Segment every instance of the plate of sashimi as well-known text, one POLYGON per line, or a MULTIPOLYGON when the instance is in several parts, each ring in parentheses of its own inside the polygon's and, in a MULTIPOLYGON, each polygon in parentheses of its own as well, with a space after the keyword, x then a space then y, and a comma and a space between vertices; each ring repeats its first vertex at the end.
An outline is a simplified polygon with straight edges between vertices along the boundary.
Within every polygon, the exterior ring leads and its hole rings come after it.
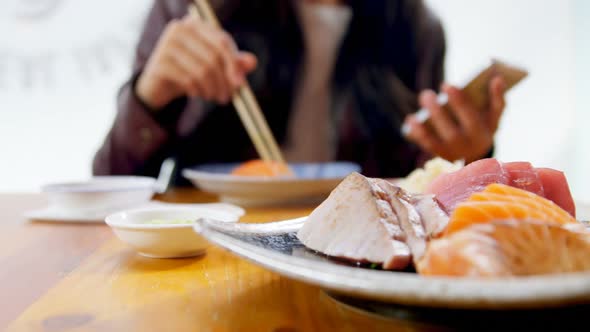
POLYGON ((547 168, 537 168, 527 162, 502 162, 496 159, 483 159, 467 165, 450 164, 432 173, 425 168, 401 181, 369 178, 355 172, 346 177, 308 217, 261 224, 226 223, 202 219, 195 224, 195 229, 212 242, 263 267, 287 277, 320 287, 333 294, 381 302, 415 306, 480 309, 536 308, 577 304, 590 304, 590 230, 576 213, 582 206, 576 207, 565 175, 561 171, 547 168), (405 184, 411 177, 420 185, 405 184))

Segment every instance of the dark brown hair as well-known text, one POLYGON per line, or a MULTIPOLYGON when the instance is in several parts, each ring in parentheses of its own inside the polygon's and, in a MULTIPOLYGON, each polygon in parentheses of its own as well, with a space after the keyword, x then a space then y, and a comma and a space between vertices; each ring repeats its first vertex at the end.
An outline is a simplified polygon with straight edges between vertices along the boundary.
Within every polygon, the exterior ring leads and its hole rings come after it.
MULTIPOLYGON (((342 46, 334 76, 334 85, 337 90, 349 90, 354 95, 366 135, 376 135, 381 131, 398 130, 405 115, 415 109, 415 94, 420 90, 432 86, 421 86, 416 80, 419 27, 427 14, 421 0, 347 0, 353 11, 353 18, 342 46), (384 73, 392 73, 394 80, 384 73)), ((261 101, 267 102, 273 111, 268 117, 280 117, 276 123, 284 124, 278 131, 285 131, 292 93, 303 50, 302 38, 293 2, 302 0, 226 0, 215 3, 217 10, 226 29, 232 33, 240 48, 251 51, 259 57, 259 67, 250 79, 261 101)))

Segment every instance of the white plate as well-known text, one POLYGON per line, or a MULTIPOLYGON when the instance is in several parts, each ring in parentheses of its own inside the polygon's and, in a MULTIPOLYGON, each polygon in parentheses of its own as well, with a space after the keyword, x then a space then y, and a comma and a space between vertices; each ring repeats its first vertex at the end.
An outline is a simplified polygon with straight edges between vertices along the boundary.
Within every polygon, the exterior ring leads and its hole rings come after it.
POLYGON ((25 212, 24 217, 30 220, 38 221, 51 222, 83 223, 102 223, 107 215, 116 211, 99 211, 95 212, 85 211, 73 211, 52 206, 49 206, 41 209, 25 212))
MULTIPOLYGON (((68 210, 53 206, 49 206, 42 209, 27 212, 24 214, 25 218, 32 220, 48 222, 83 223, 103 223, 107 216, 117 212, 125 210, 124 208, 117 208, 110 210, 86 211, 68 210)), ((181 204, 167 203, 155 201, 151 201, 147 203, 128 207, 126 208, 131 209, 151 208, 162 207, 189 208, 209 208, 224 212, 231 213, 240 216, 246 212, 243 209, 235 205, 224 203, 192 204, 181 204)))
POLYGON ((59 183, 51 184, 43 186, 41 191, 47 196, 50 206, 60 208, 64 210, 88 211, 90 212, 111 210, 141 204, 149 201, 155 192, 155 185, 156 181, 154 178, 137 176, 98 176, 84 181, 59 183))
POLYGON ((313 204, 321 202, 348 174, 361 170, 358 165, 346 162, 335 162, 319 164, 290 164, 297 177, 275 177, 277 178, 235 176, 229 174, 238 164, 219 164, 205 165, 190 169, 183 170, 183 175, 201 190, 219 195, 222 201, 243 206, 263 206, 305 203, 313 204))
POLYGON ((184 220, 193 222, 199 218, 214 218, 223 223, 235 223, 244 213, 237 214, 211 207, 186 207, 160 206, 120 212, 107 216, 105 221, 113 230, 117 237, 137 250, 140 255, 152 258, 179 258, 196 256, 204 253, 209 244, 203 237, 194 232, 192 223, 172 224, 151 224, 146 222, 154 220, 162 220, 167 221, 184 220))
POLYGON ((137 176, 97 176, 83 181, 56 183, 45 185, 40 189, 48 201, 48 206, 42 209, 28 212, 24 216, 30 219, 46 221, 79 222, 92 222, 103 221, 108 214, 132 207, 137 207, 149 202, 155 191, 156 180, 154 178, 137 176))
POLYGON ((236 254, 277 273, 296 280, 320 287, 336 294, 356 298, 395 304, 429 307, 480 309, 538 308, 579 303, 590 303, 590 273, 512 278, 508 279, 478 279, 439 277, 424 277, 412 272, 399 272, 383 271, 347 265, 327 258, 305 248, 294 235, 305 221, 305 218, 266 224, 237 224, 229 225, 209 220, 200 220, 195 226, 195 230, 212 242, 231 251, 236 254))

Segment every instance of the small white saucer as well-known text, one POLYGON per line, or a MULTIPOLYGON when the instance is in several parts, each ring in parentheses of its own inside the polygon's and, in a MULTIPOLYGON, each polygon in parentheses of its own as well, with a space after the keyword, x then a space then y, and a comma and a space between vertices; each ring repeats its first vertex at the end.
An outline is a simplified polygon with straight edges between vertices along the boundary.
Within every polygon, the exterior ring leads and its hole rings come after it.
POLYGON ((76 222, 101 222, 109 214, 126 209, 140 206, 149 202, 156 191, 156 182, 154 178, 138 176, 97 176, 85 180, 47 184, 41 187, 41 191, 48 201, 48 206, 42 209, 28 212, 25 217, 36 220, 45 221, 76 222))
POLYGON ((24 217, 30 220, 50 222, 58 222, 81 223, 102 223, 105 217, 111 213, 101 211, 97 212, 83 211, 69 211, 53 206, 48 206, 48 207, 41 209, 25 212, 24 217))
POLYGON ((25 212, 24 217, 30 220, 49 222, 72 223, 103 223, 106 217, 114 213, 128 209, 138 209, 164 207, 185 208, 209 208, 215 210, 232 214, 240 217, 244 215, 245 211, 240 207, 235 205, 224 203, 190 204, 183 204, 167 203, 156 201, 151 201, 144 204, 98 211, 84 210, 69 210, 56 206, 51 205, 41 209, 25 212))

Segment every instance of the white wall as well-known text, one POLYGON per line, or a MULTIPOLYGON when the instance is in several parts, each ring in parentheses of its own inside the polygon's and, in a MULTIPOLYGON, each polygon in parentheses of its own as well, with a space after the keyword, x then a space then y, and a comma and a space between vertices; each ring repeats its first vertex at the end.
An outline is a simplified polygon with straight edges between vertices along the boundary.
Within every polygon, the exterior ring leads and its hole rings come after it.
POLYGON ((590 181, 588 180, 590 167, 590 131, 587 129, 590 124, 590 100, 589 96, 590 88, 590 40, 588 33, 590 33, 590 22, 588 18, 590 14, 590 2, 586 0, 576 0, 574 5, 576 28, 575 34, 576 48, 575 71, 576 75, 575 79, 576 89, 576 121, 575 134, 574 155, 568 158, 575 166, 575 184, 576 194, 590 202, 590 181))
POLYGON ((89 176, 92 155, 107 131, 115 111, 115 97, 117 88, 128 75, 132 53, 142 21, 148 8, 149 0, 104 1, 78 0, 74 1, 58 0, 26 1, 7 0, 0 2, 0 148, 3 158, 0 168, 0 191, 35 191, 41 184, 52 181, 84 178, 89 176))
POLYGON ((505 161, 527 160, 536 165, 563 169, 569 177, 575 196, 590 199, 590 190, 583 188, 581 180, 583 176, 574 157, 576 150, 576 119, 576 73, 579 66, 583 66, 585 61, 577 56, 576 42, 580 42, 583 34, 576 40, 576 19, 584 23, 590 10, 587 0, 497 0, 493 1, 437 0, 426 0, 441 17, 447 33, 448 43, 447 75, 450 82, 462 82, 478 69, 482 61, 494 57, 522 66, 530 71, 530 76, 507 95, 508 104, 497 137, 497 157, 505 161))
POLYGON ((493 1, 429 0, 430 5, 442 16, 448 37, 447 75, 451 82, 464 80, 481 62, 493 57, 524 66, 531 75, 508 95, 508 104, 497 140, 499 157, 506 160, 525 159, 537 163, 561 168, 566 167, 563 146, 570 138, 574 109, 574 50, 573 15, 571 1, 557 0, 497 0, 493 1))
MULTIPOLYGON (((106 1, 76 0, 47 0, 31 2, 6 0, 0 4, 0 151, 5 158, 0 169, 0 191, 34 191, 44 182, 89 177, 91 157, 103 138, 113 116, 116 89, 128 75, 129 63, 139 25, 151 0, 106 1)), ((579 45, 585 34, 576 32, 576 18, 578 31, 586 26, 584 13, 590 14, 590 6, 583 0, 472 0, 426 0, 442 17, 448 40, 447 75, 449 82, 464 82, 492 56, 525 66, 531 73, 530 77, 511 92, 508 98, 509 104, 497 138, 498 156, 504 160, 529 160, 536 164, 564 169, 573 179, 572 185, 576 194, 590 196, 590 189, 584 190, 581 185, 583 176, 575 165, 590 166, 590 158, 574 158, 572 152, 583 151, 587 145, 574 145, 576 135, 588 143, 587 134, 575 134, 576 94, 583 97, 583 81, 590 71, 585 55, 590 55, 590 44, 579 45), (576 76, 582 67, 583 76, 576 76)), ((585 109, 590 104, 578 98, 585 109)))

